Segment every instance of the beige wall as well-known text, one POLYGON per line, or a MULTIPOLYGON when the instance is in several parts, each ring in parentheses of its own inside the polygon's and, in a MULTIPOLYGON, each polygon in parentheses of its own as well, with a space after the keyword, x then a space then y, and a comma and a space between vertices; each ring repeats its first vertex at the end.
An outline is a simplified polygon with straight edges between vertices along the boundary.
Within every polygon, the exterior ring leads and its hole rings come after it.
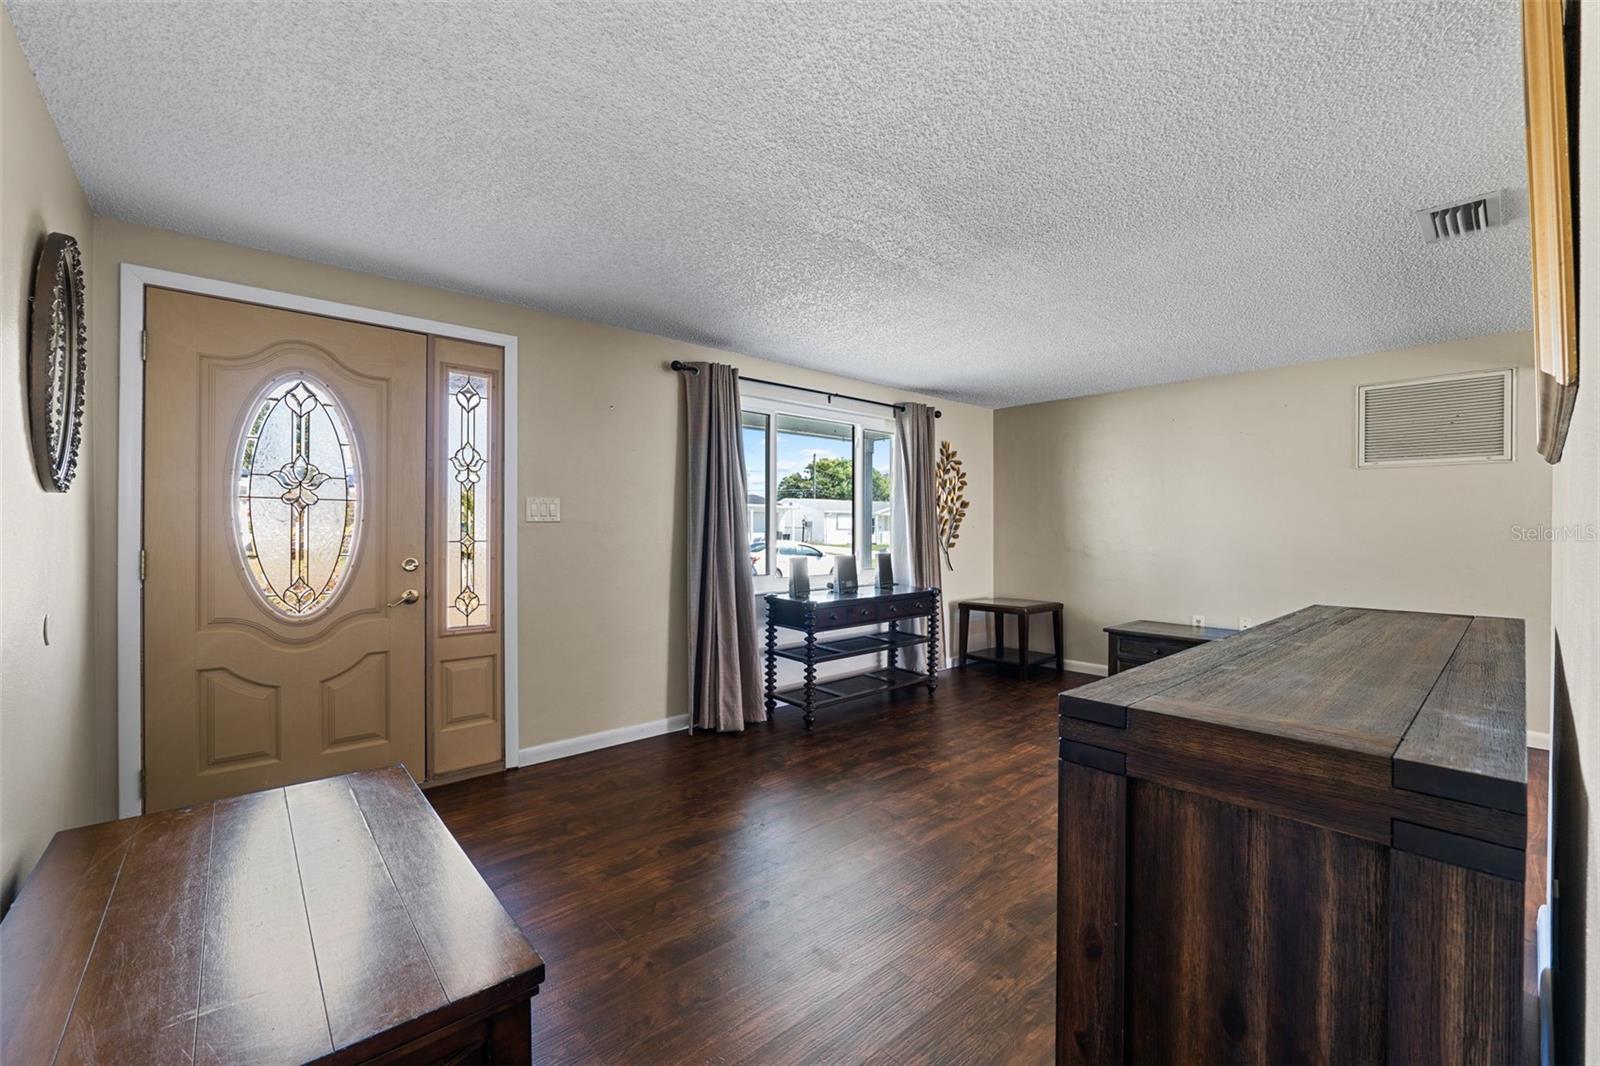
MULTIPOLYGON (((678 376, 664 369, 673 358, 730 361, 756 376, 839 389, 871 398, 903 399, 917 396, 614 328, 100 218, 95 222, 94 331, 102 368, 95 397, 96 469, 114 471, 117 430, 113 373, 118 323, 117 273, 127 262, 514 334, 520 351, 520 495, 561 496, 562 522, 522 526, 518 529, 521 573, 520 744, 526 747, 685 713, 684 572, 682 557, 684 466, 682 401, 678 376)), ((992 411, 938 400, 941 433, 959 447, 970 473, 972 506, 947 586, 948 598, 989 594, 992 588, 992 411)), ((109 589, 113 571, 115 488, 109 474, 95 485, 97 582, 109 589)), ((99 664, 98 691, 110 715, 113 665, 108 653, 99 664)), ((97 646, 113 647, 113 619, 102 618, 97 646)))
POLYGON ((1185 622, 1201 613, 1211 625, 1236 627, 1242 615, 1259 622, 1312 602, 1516 616, 1528 621, 1530 729, 1548 730, 1549 544, 1515 539, 1513 526, 1542 527, 1549 512, 1550 473, 1533 448, 1531 374, 1518 371, 1515 463, 1357 470, 1354 463, 1356 385, 1482 368, 1530 366, 1529 335, 1511 334, 1001 410, 996 415, 996 593, 1061 599, 1068 614, 1068 658, 1100 664, 1106 660, 1102 626, 1139 618, 1185 622))
POLYGON ((1555 708, 1559 746, 1554 809, 1560 846, 1555 873, 1562 883, 1556 979, 1558 1051, 1568 1061, 1593 1061, 1600 1046, 1600 977, 1584 974, 1585 964, 1600 960, 1600 846, 1596 846, 1593 811, 1600 792, 1600 337, 1600 270, 1584 251, 1600 247, 1600 43, 1600 11, 1590 4, 1581 22, 1583 69, 1580 79, 1580 277, 1580 388, 1562 460, 1555 466, 1551 527, 1561 534, 1552 547, 1552 623, 1560 648, 1566 683, 1558 688, 1555 708))
POLYGON ((91 689, 92 617, 101 603, 90 580, 91 507, 96 476, 92 464, 82 469, 68 494, 44 492, 32 466, 25 384, 32 277, 44 235, 56 229, 74 235, 92 264, 91 215, 5 13, 0 12, 0 382, 0 494, 4 519, 0 523, 0 909, 9 904, 19 882, 58 828, 113 815, 113 795, 109 773, 115 751, 95 714, 91 689))

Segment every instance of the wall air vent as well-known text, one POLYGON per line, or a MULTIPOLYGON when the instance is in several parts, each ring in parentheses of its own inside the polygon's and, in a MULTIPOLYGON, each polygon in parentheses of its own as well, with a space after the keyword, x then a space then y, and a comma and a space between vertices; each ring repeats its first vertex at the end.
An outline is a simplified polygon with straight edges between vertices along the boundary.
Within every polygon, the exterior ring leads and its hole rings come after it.
POLYGON ((1358 467, 1370 467, 1511 461, 1514 370, 1507 369, 1363 386, 1358 388, 1358 467))
POLYGON ((1460 237, 1487 228, 1500 225, 1502 221, 1501 193, 1497 191, 1471 200, 1415 212, 1422 229, 1424 242, 1432 242, 1460 237))

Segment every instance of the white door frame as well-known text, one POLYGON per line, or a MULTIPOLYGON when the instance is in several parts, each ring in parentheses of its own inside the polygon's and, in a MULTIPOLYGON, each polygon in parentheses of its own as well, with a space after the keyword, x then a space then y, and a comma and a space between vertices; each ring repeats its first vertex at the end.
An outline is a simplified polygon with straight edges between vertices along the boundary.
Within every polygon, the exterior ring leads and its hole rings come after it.
POLYGON ((117 675, 118 815, 123 818, 144 813, 139 783, 142 766, 142 602, 139 568, 143 511, 144 363, 141 339, 145 326, 145 287, 161 287, 288 310, 499 346, 504 350, 503 444, 502 498, 503 502, 502 571, 505 749, 505 766, 519 766, 518 609, 518 338, 512 335, 164 270, 124 262, 120 266, 117 543, 116 560, 117 616, 117 675))

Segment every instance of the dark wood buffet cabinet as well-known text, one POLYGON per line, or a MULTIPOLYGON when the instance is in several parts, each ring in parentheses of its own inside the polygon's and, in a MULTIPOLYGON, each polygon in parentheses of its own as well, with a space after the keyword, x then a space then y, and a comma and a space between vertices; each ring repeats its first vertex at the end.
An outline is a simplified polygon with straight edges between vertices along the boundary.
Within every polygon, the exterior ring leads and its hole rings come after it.
POLYGON ((1527 831, 1523 624, 1520 620, 1313 606, 1244 632, 1063 693, 1060 699, 1057 1060, 1062 1063, 1511 1063, 1521 1060, 1523 870, 1527 831))

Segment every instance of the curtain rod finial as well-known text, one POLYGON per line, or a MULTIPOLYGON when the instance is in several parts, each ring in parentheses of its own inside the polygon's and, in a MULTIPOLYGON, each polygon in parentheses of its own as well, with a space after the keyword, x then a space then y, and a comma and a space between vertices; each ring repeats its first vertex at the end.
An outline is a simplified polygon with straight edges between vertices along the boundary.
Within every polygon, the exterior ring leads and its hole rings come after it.
POLYGON ((669 368, 674 371, 681 372, 685 372, 696 375, 699 373, 699 368, 690 364, 675 359, 670 363, 669 368))

